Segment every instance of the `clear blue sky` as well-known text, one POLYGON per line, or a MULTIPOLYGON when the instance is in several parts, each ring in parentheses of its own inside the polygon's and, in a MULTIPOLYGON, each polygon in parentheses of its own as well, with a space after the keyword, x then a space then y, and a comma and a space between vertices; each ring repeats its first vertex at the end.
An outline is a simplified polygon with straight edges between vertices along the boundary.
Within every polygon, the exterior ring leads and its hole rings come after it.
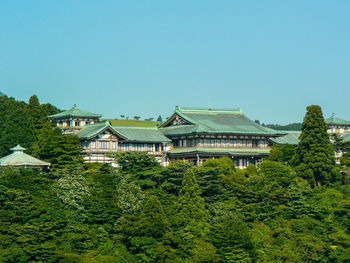
POLYGON ((333 111, 340 117, 350 120, 350 1, 296 1, 236 1, 232 0, 138 1, 9 1, 1 0, 0 5, 0 91, 21 100, 28 100, 32 94, 36 94, 42 103, 49 102, 63 109, 69 108, 75 103, 81 108, 110 117, 119 117, 120 113, 131 117, 138 115, 144 118, 170 115, 176 105, 187 106, 233 108, 241 106, 248 117, 267 123, 286 123, 302 121, 306 105, 319 104, 327 118, 333 111))

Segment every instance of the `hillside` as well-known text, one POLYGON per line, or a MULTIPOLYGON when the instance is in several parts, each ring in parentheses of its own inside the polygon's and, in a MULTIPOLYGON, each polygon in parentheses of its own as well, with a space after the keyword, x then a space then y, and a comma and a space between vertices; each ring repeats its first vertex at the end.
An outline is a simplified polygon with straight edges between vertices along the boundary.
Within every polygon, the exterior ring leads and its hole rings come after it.
POLYGON ((149 127, 154 127, 161 123, 161 122, 154 121, 136 120, 117 119, 104 119, 101 121, 106 121, 106 120, 110 122, 112 126, 132 126, 149 127))

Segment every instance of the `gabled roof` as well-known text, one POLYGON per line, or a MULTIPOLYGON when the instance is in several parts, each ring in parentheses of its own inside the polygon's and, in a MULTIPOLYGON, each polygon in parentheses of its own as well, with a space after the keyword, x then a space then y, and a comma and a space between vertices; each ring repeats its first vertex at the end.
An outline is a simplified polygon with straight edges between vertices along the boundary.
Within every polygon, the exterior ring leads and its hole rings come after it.
POLYGON ((163 133, 159 131, 157 127, 136 127, 118 126, 114 126, 115 131, 116 130, 125 137, 126 137, 128 141, 152 142, 171 142, 170 138, 165 137, 163 133))
POLYGON ((350 121, 349 121, 336 117, 334 113, 333 113, 331 117, 327 118, 326 121, 327 124, 342 125, 350 125, 350 121))
POLYGON ((286 133, 286 135, 280 137, 274 138, 270 138, 271 141, 277 144, 286 144, 297 145, 299 141, 299 139, 298 139, 301 133, 301 131, 282 131, 286 133))
POLYGON ((220 109, 179 107, 177 106, 173 115, 159 127, 165 135, 176 135, 192 133, 225 133, 248 134, 275 136, 280 136, 285 134, 285 133, 262 126, 249 119, 245 116, 240 108, 234 109, 220 109), (172 122, 177 118, 181 118, 180 125, 172 125, 172 122))
POLYGON ((103 115, 93 113, 83 110, 79 109, 75 104, 72 108, 66 111, 53 115, 48 116, 48 118, 53 118, 53 119, 57 118, 70 117, 88 117, 95 118, 99 118, 103 115))
POLYGON ((93 138, 104 131, 108 129, 110 130, 118 136, 127 141, 138 142, 170 142, 171 140, 163 135, 156 127, 138 127, 116 126, 111 126, 109 122, 105 121, 106 122, 99 122, 94 124, 90 124, 83 127, 77 134, 80 138, 87 139, 93 138))
POLYGON ((38 167, 43 166, 43 167, 51 165, 50 164, 50 163, 42 161, 27 154, 23 152, 26 149, 18 145, 16 147, 12 148, 13 152, 13 153, 4 157, 0 159, 0 165, 3 166, 17 166, 34 167, 38 167))
POLYGON ((85 125, 80 131, 75 134, 84 139, 89 139, 96 136, 104 131, 108 129, 120 137, 124 139, 126 139, 125 137, 116 130, 115 130, 113 126, 112 127, 108 121, 104 121, 106 122, 97 122, 99 123, 85 125))

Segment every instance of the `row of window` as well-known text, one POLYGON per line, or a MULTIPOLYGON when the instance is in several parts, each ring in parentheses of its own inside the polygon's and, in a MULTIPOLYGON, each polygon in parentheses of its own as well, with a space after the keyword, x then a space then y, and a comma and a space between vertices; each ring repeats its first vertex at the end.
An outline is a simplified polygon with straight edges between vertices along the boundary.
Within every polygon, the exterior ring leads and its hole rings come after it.
POLYGON ((136 151, 155 152, 160 152, 161 148, 161 145, 159 144, 152 144, 134 143, 125 143, 119 145, 119 149, 122 151, 136 151))
MULTIPOLYGON (((153 151, 157 152, 161 151, 162 147, 161 144, 154 144, 134 143, 121 143, 123 144, 119 144, 119 150, 122 151, 140 151, 153 152, 153 151)), ((117 148, 117 142, 115 141, 106 141, 100 140, 102 141, 93 141, 85 143, 83 143, 83 147, 88 148, 95 149, 98 145, 98 149, 102 149, 109 150, 109 149, 116 150, 117 148)))
POLYGON ((71 121, 68 121, 64 122, 58 122, 57 125, 58 127, 62 127, 77 126, 83 126, 89 124, 89 121, 75 121, 69 122, 71 121))
POLYGON ((266 140, 262 140, 254 139, 250 140, 244 139, 238 139, 240 140, 234 139, 189 139, 185 140, 180 140, 179 142, 179 146, 182 147, 206 146, 209 147, 233 147, 231 148, 240 147, 245 147, 250 148, 265 147, 266 143, 266 140))

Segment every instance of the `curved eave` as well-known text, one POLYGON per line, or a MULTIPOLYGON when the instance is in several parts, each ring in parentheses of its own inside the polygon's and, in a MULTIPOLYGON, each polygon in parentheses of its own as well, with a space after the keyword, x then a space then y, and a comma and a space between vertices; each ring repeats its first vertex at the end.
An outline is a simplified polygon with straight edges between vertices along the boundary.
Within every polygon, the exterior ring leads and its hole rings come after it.
POLYGON ((50 115, 52 116, 48 116, 48 118, 53 119, 71 118, 74 118, 72 117, 77 118, 100 118, 103 116, 101 115, 89 116, 73 115, 64 115, 60 116, 50 115))
POLYGON ((164 133, 167 136, 174 136, 193 135, 197 135, 216 134, 220 134, 218 135, 225 134, 230 134, 236 136, 244 135, 242 136, 248 135, 253 136, 251 135, 259 136, 272 137, 276 137, 285 136, 286 134, 287 133, 268 134, 252 132, 244 132, 220 131, 211 131, 201 132, 195 131, 187 133, 167 133, 165 130, 164 133))

